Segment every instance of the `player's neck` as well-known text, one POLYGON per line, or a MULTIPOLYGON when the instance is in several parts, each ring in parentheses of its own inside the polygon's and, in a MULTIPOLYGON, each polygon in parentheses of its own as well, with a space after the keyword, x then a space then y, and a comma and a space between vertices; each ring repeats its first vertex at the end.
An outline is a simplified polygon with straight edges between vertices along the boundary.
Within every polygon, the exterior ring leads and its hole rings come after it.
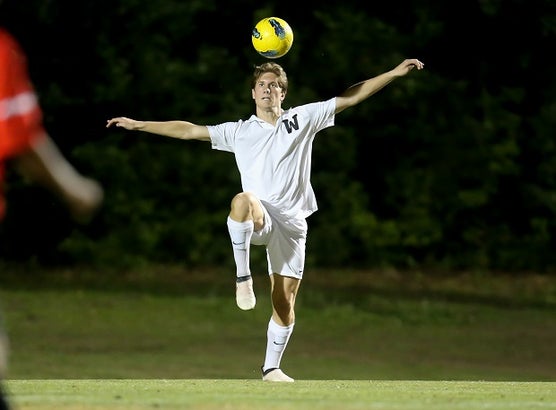
POLYGON ((272 107, 268 109, 264 110, 257 107, 256 112, 256 116, 261 119, 275 126, 278 119, 281 115, 283 111, 281 107, 272 107))

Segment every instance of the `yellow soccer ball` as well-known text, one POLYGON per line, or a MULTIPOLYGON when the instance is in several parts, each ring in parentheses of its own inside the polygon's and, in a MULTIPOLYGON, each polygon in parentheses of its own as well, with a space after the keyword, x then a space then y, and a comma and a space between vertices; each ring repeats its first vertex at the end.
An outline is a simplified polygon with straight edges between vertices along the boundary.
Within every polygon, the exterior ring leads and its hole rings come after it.
POLYGON ((263 57, 271 59, 275 59, 284 56, 290 49, 293 43, 294 38, 292 29, 286 21, 277 17, 269 17, 261 20, 256 24, 252 31, 252 43, 255 50, 263 57))

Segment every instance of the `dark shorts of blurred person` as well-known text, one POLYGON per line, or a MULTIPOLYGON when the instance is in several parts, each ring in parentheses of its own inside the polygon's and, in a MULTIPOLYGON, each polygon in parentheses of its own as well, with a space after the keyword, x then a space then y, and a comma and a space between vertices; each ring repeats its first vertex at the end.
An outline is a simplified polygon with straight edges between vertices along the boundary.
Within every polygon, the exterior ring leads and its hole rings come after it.
MULTIPOLYGON (((0 315, 0 380, 4 379, 7 371, 8 351, 8 339, 5 332, 1 314, 0 315)), ((3 387, 0 383, 0 410, 5 410, 9 409, 8 402, 7 404, 6 394, 3 387)))

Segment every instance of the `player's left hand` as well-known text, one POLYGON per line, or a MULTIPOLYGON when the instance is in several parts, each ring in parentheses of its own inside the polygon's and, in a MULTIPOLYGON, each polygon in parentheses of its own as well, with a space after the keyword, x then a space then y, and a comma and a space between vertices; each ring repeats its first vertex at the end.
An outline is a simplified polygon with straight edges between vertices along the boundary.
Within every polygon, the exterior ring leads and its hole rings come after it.
POLYGON ((395 74, 399 76, 403 76, 405 75, 415 68, 419 70, 423 69, 424 68, 424 64, 419 60, 414 58, 410 59, 406 59, 394 69, 395 74))

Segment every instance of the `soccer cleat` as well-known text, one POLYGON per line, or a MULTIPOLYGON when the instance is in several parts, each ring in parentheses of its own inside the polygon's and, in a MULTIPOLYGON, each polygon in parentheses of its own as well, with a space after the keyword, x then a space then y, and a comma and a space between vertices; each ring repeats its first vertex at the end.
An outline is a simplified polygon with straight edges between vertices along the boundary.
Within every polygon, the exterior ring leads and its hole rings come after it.
POLYGON ((263 371, 262 379, 263 381, 276 382, 294 382, 294 379, 288 376, 284 373, 283 373, 281 369, 277 368, 272 368, 265 371, 263 371))
POLYGON ((255 308, 256 302, 256 298, 253 289, 253 281, 251 275, 240 277, 236 279, 236 302, 238 307, 242 310, 250 310, 255 308))

